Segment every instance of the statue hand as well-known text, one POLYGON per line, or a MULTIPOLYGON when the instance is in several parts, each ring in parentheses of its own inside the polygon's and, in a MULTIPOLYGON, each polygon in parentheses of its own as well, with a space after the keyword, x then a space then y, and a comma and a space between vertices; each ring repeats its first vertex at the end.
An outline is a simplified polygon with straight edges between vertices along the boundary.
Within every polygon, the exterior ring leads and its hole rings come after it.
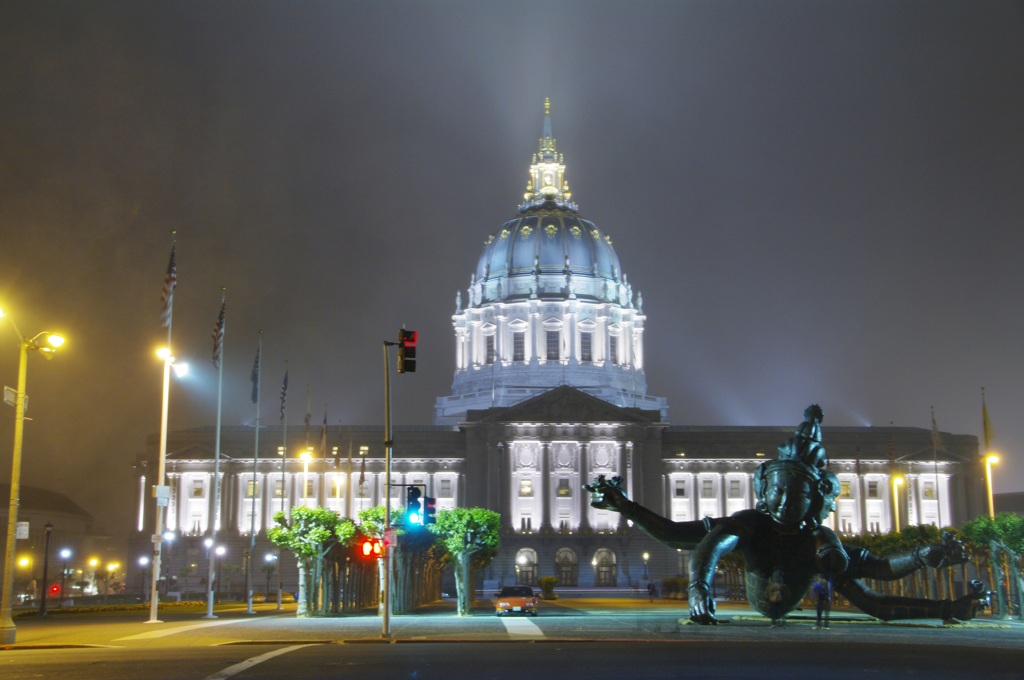
POLYGON ((714 616, 716 608, 715 602, 710 593, 710 589, 707 584, 699 581, 695 581, 690 583, 688 590, 688 597, 690 613, 690 620, 703 625, 712 625, 717 624, 717 618, 714 616))
POLYGON ((604 475, 599 475, 595 483, 582 485, 584 489, 591 493, 591 506, 600 509, 609 509, 619 511, 629 502, 621 487, 622 477, 616 476, 607 481, 604 475))
POLYGON ((927 565, 936 569, 968 562, 970 559, 961 541, 956 538, 949 532, 942 532, 942 543, 928 546, 923 550, 923 558, 927 565))

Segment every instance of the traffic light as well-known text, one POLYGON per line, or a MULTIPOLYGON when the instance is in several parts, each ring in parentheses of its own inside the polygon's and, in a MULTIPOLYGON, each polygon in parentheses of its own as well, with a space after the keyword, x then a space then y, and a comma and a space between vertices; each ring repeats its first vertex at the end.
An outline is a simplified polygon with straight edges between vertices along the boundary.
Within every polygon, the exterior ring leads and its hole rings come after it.
POLYGON ((416 347, 418 339, 417 331, 401 329, 399 330, 398 349, 398 360, 397 373, 406 373, 415 372, 416 368, 416 347))
POLYGON ((406 516, 409 523, 415 525, 422 525, 424 518, 420 498, 422 494, 419 488, 415 486, 411 486, 407 488, 406 516))
POLYGON ((423 523, 427 525, 436 523, 436 498, 430 497, 424 497, 424 506, 423 523))
POLYGON ((360 546, 360 554, 365 558, 370 559, 383 557, 383 547, 381 541, 376 538, 366 537, 368 538, 364 538, 360 546))
POLYGON ((54 598, 59 596, 61 588, 59 584, 52 584, 49 588, 49 597, 54 598))

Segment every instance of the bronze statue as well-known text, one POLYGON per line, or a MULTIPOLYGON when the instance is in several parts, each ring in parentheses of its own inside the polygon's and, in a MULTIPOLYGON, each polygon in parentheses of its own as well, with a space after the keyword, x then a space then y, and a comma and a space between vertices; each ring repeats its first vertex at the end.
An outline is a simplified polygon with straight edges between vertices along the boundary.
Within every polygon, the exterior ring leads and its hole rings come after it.
POLYGON ((744 558, 747 599, 754 609, 776 621, 797 607, 819 574, 831 579, 835 589, 864 612, 884 620, 915 618, 970 619, 987 596, 980 581, 971 581, 969 593, 955 600, 935 600, 881 595, 867 588, 859 579, 897 580, 923 567, 939 568, 968 561, 961 543, 943 532, 943 543, 920 547, 901 555, 882 559, 864 549, 844 544, 835 533, 822 523, 833 510, 840 488, 838 478, 827 469, 828 459, 821 442, 822 411, 818 405, 808 407, 794 437, 780 445, 778 458, 760 465, 753 476, 757 507, 725 517, 675 523, 626 498, 619 476, 607 481, 603 475, 585 489, 591 493, 592 507, 616 510, 650 536, 669 547, 692 551, 690 563, 689 605, 691 621, 702 624, 717 624, 710 584, 721 556, 736 549, 744 558), (771 589, 782 594, 782 601, 771 602, 768 593, 773 576, 786 587, 771 589))

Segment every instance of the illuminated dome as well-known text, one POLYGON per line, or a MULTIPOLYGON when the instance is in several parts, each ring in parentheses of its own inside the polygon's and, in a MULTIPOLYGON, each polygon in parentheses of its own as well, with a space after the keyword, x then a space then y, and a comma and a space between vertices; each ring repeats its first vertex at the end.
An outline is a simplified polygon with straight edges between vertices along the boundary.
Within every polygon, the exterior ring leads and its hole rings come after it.
POLYGON ((435 424, 452 426, 464 420, 468 411, 514 404, 560 385, 570 385, 619 406, 657 410, 667 420, 667 403, 664 398, 647 396, 643 362, 643 325, 642 296, 634 293, 621 268, 609 235, 580 215, 565 179, 565 165, 552 134, 550 103, 546 101, 543 135, 533 159, 525 192, 517 214, 484 240, 484 249, 471 275, 464 308, 461 291, 457 295, 453 320, 456 342, 456 367, 451 396, 438 398, 435 410, 435 424))

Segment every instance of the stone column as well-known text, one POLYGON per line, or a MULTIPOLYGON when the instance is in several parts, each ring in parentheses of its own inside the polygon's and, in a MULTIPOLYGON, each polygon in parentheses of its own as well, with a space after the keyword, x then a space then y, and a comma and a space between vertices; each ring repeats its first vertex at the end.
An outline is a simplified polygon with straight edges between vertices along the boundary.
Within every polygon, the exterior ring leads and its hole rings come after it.
POLYGON ((541 463, 540 467, 542 479, 541 518, 540 532, 545 533, 550 533, 552 529, 551 522, 551 507, 552 503, 551 480, 552 465, 551 462, 551 446, 550 442, 546 441, 541 443, 541 463))

